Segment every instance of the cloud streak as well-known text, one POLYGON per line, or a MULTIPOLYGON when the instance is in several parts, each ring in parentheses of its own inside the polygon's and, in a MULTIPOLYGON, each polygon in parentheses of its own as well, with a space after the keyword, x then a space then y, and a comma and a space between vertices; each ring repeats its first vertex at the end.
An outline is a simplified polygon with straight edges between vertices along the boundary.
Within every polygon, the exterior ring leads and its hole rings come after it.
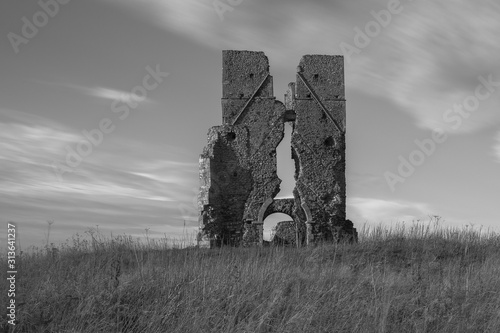
POLYGON ((409 222, 415 220, 421 219, 431 213, 431 210, 428 204, 394 200, 386 200, 370 198, 355 197, 348 199, 347 205, 354 211, 354 217, 350 217, 359 222, 364 221, 371 223, 388 222, 400 222, 404 221, 409 222))
POLYGON ((142 103, 147 102, 152 104, 153 100, 149 98, 144 98, 144 96, 138 96, 134 95, 131 91, 124 91, 122 90, 96 86, 91 87, 77 84, 60 82, 52 82, 41 80, 31 80, 34 82, 49 85, 62 87, 69 88, 78 92, 89 96, 112 101, 120 101, 126 103, 134 103, 140 100, 142 103))
POLYGON ((120 101, 126 103, 132 103, 138 101, 136 100, 141 100, 141 102, 151 102, 151 100, 147 99, 142 100, 142 97, 135 96, 133 93, 124 91, 106 88, 100 87, 86 89, 88 95, 96 97, 113 101, 120 101))

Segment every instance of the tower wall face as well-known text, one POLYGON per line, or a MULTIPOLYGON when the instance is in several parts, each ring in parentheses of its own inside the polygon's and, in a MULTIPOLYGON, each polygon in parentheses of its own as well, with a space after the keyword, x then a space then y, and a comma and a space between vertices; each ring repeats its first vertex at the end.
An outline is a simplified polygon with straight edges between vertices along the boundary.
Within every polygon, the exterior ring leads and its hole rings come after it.
POLYGON ((351 222, 345 219, 345 125, 346 121, 343 56, 308 55, 303 57, 297 69, 297 81, 289 85, 284 104, 276 100, 273 94, 272 78, 269 73, 268 59, 263 52, 239 51, 223 51, 223 69, 222 126, 211 127, 208 137, 208 144, 200 158, 200 193, 198 202, 200 211, 200 239, 212 245, 249 245, 262 243, 262 226, 264 217, 285 208, 301 230, 307 230, 306 242, 347 238, 356 239, 356 232, 351 222), (276 148, 283 138, 285 122, 293 122, 291 146, 296 168, 294 198, 286 200, 286 206, 273 198, 279 193, 281 180, 277 176, 276 148))

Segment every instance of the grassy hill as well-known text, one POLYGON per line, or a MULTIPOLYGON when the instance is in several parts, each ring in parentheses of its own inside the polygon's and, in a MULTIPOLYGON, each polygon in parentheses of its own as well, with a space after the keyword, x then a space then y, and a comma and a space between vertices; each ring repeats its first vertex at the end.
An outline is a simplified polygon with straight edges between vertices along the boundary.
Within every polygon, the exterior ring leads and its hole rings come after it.
MULTIPOLYGON (((401 225, 393 229, 375 228, 360 230, 360 242, 356 244, 327 244, 304 248, 266 247, 262 248, 170 249, 158 241, 145 245, 126 237, 107 239, 101 235, 95 235, 89 240, 74 239, 73 244, 60 247, 58 251, 40 251, 19 256, 18 305, 16 332, 232 332, 500 332, 500 235, 467 228, 459 229, 442 228, 435 224, 416 223, 408 227, 401 225)), ((7 329, 6 317, 2 316, 0 327, 7 329)), ((2 290, 8 290, 6 279, 2 276, 2 290)), ((7 295, 4 291, 1 296, 5 305, 7 295)))

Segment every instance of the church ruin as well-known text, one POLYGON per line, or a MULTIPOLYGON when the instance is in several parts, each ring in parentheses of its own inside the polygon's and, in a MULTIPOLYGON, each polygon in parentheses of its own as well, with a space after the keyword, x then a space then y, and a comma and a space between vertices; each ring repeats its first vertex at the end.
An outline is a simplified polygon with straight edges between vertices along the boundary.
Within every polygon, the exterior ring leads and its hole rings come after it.
POLYGON ((277 212, 288 214, 306 232, 304 243, 344 239, 357 240, 357 234, 351 221, 346 220, 345 139, 346 117, 345 108, 344 67, 342 56, 316 55, 303 56, 297 68, 296 83, 290 83, 283 103, 275 99, 273 91, 273 79, 269 72, 269 61, 263 52, 239 51, 230 50, 223 53, 222 125, 209 128, 208 143, 200 157, 200 191, 198 201, 200 216, 200 227, 199 242, 212 246, 225 244, 245 246, 263 244, 263 224, 266 217, 277 212), (277 176, 276 148, 283 139, 285 122, 292 123, 291 156, 295 163, 295 186, 292 198, 274 199, 279 192, 281 180, 277 176))

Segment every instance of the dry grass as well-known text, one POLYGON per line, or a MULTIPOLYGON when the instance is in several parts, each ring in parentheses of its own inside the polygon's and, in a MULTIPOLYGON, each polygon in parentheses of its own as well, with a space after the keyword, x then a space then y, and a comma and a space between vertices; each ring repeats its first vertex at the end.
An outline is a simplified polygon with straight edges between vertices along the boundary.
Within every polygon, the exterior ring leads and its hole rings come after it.
MULTIPOLYGON (((500 235, 465 228, 460 230, 442 228, 437 224, 416 223, 406 229, 403 225, 392 229, 375 228, 360 230, 360 242, 356 244, 323 245, 301 249, 275 248, 168 249, 163 242, 151 242, 146 246, 126 237, 106 239, 100 235, 93 235, 93 241, 74 239, 74 244, 63 246, 56 255, 43 251, 22 255, 18 288, 18 321, 15 332, 231 332, 499 332, 500 323, 500 235)), ((2 290, 6 290, 6 279, 2 277, 2 290)), ((4 305, 7 293, 2 293, 4 305)), ((1 324, 5 325, 4 315, 1 324)))

